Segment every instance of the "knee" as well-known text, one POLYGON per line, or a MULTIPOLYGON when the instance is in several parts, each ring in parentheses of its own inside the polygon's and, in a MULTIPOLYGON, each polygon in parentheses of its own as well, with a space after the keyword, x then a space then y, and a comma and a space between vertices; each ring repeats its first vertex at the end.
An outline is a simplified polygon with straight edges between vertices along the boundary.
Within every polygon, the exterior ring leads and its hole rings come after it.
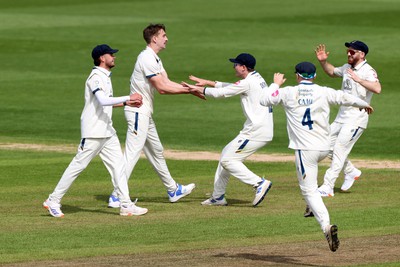
POLYGON ((232 167, 233 163, 233 161, 229 159, 221 159, 220 162, 221 166, 225 169, 228 170, 232 167))

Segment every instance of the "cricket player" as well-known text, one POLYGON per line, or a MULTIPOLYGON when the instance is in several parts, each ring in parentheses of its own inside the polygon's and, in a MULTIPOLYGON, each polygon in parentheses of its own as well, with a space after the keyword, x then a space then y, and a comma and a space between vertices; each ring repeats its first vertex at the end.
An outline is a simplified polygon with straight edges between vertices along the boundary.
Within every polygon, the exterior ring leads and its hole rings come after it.
MULTIPOLYGON (((323 185, 318 188, 323 197, 334 196, 334 185, 342 169, 345 175, 341 190, 347 191, 360 176, 361 172, 348 160, 348 156, 357 141, 367 127, 369 117, 367 112, 351 106, 341 106, 337 115, 334 121, 331 125, 331 153, 327 156, 332 159, 331 166, 326 172, 323 185)), ((327 61, 329 52, 326 52, 325 45, 320 45, 315 49, 316 56, 325 72, 331 77, 343 77, 342 90, 360 98, 370 104, 373 94, 381 93, 381 86, 376 71, 367 63, 366 56, 369 51, 368 46, 361 41, 356 40, 344 43, 347 48, 347 63, 340 67, 335 67, 327 61)))
MULTIPOLYGON (((130 90, 131 94, 138 93, 143 96, 143 105, 139 107, 125 106, 125 115, 128 126, 125 151, 124 157, 126 165, 126 174, 129 179, 142 151, 150 162, 167 190, 169 201, 172 203, 191 193, 195 187, 194 183, 183 185, 179 184, 172 178, 163 155, 163 147, 161 143, 157 132, 156 125, 152 117, 153 113, 153 104, 155 91, 161 94, 189 94, 189 89, 168 79, 167 73, 163 66, 162 62, 158 55, 159 52, 166 48, 168 39, 166 33, 166 27, 162 24, 151 24, 143 30, 143 36, 147 44, 146 48, 138 55, 130 81, 130 90)), ((110 196, 110 203, 112 201, 110 196)))
POLYGON ((341 105, 351 105, 360 108, 365 108, 369 113, 373 111, 368 103, 356 97, 342 91, 332 89, 327 87, 323 87, 313 83, 316 76, 316 68, 311 62, 301 62, 295 66, 296 77, 298 84, 297 86, 289 86, 279 89, 277 88, 285 82, 284 74, 276 73, 274 76, 274 83, 267 89, 262 91, 260 103, 265 106, 281 104, 284 108, 287 119, 287 128, 289 139, 289 148, 295 150, 295 161, 297 176, 302 194, 307 204, 312 211, 326 237, 331 251, 335 251, 339 248, 338 229, 336 225, 331 225, 328 211, 318 191, 318 162, 325 158, 329 154, 330 138, 330 127, 329 123, 330 105, 334 104, 341 105))
POLYGON ((253 56, 247 53, 243 53, 234 58, 228 59, 233 63, 236 76, 242 79, 233 84, 212 81, 192 76, 188 77, 197 83, 194 85, 186 84, 192 92, 215 98, 225 98, 240 95, 243 112, 246 118, 243 128, 237 136, 223 149, 215 175, 214 180, 214 189, 211 197, 200 204, 205 205, 223 206, 228 204, 225 198, 226 188, 231 175, 237 178, 244 183, 252 186, 256 191, 254 199, 252 203, 254 207, 260 204, 272 185, 271 181, 265 179, 257 175, 247 168, 243 163, 244 160, 271 141, 273 137, 273 112, 272 107, 265 107, 260 105, 259 98, 262 90, 267 87, 267 84, 261 75, 255 70, 256 60, 253 56))
POLYGON ((143 104, 141 95, 134 93, 129 96, 113 97, 113 90, 111 80, 111 70, 115 65, 115 53, 119 51, 104 44, 95 47, 92 51, 92 56, 95 66, 92 70, 85 84, 85 105, 81 117, 81 140, 77 153, 65 171, 53 192, 43 204, 44 208, 46 208, 53 217, 64 217, 64 213, 61 210, 61 200, 77 177, 86 168, 93 158, 99 154, 111 176, 114 187, 114 193, 120 200, 120 216, 142 215, 147 213, 147 209, 136 206, 130 199, 128 185, 126 177, 124 161, 120 143, 112 124, 112 114, 113 106, 132 106, 139 107, 143 104))

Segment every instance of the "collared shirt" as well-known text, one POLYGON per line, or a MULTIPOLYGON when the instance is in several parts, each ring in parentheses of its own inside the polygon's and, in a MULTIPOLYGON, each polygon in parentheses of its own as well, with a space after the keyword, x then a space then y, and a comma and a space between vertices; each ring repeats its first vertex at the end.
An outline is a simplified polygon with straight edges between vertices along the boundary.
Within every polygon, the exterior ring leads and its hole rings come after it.
POLYGON ((368 104, 364 101, 343 91, 317 85, 309 81, 303 81, 296 86, 289 86, 278 89, 278 85, 273 83, 268 89, 263 91, 260 102, 263 105, 274 105, 281 104, 284 108, 287 119, 287 130, 289 138, 289 148, 297 150, 315 150, 326 151, 330 149, 330 126, 329 121, 330 105, 334 104, 339 105, 355 105, 359 107, 366 107, 368 104))
MULTIPOLYGON (((358 83, 353 80, 348 76, 347 71, 350 68, 352 68, 350 64, 345 64, 341 67, 334 68, 334 73, 336 76, 343 77, 342 86, 342 90, 353 95, 358 97, 364 100, 370 104, 373 93, 358 83)), ((341 106, 337 115, 335 119, 336 122, 350 124, 358 127, 367 128, 368 121, 369 115, 363 110, 360 111, 358 108, 351 107, 341 106)), ((373 82, 379 81, 376 71, 368 64, 366 60, 365 60, 353 68, 354 71, 361 79, 373 82)))
POLYGON ((102 90, 105 95, 112 97, 113 95, 113 90, 111 80, 111 72, 101 67, 94 67, 87 80, 85 86, 85 105, 81 115, 81 138, 103 138, 112 136, 116 132, 112 124, 112 114, 113 106, 102 106, 96 98, 95 94, 98 90, 102 90))
POLYGON ((157 89, 153 87, 149 79, 154 76, 159 75, 165 71, 161 60, 154 51, 148 46, 138 55, 133 72, 130 79, 130 94, 137 93, 142 94, 143 100, 142 99, 143 105, 139 108, 126 106, 125 110, 137 112, 144 114, 151 117, 153 112, 153 108, 154 94, 157 89))
POLYGON ((240 95, 242 109, 246 120, 240 133, 243 136, 248 139, 256 141, 271 141, 273 137, 273 112, 272 107, 265 107, 260 104, 260 95, 263 89, 269 86, 258 72, 254 71, 247 75, 247 77, 233 84, 218 82, 216 83, 215 88, 208 87, 205 91, 206 96, 217 98, 228 97, 240 95))

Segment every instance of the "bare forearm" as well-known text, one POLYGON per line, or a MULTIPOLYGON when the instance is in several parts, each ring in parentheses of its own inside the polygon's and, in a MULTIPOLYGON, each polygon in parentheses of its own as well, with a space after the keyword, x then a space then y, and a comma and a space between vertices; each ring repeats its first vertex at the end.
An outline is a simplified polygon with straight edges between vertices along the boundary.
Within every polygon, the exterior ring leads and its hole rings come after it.
POLYGON ((334 73, 334 69, 335 67, 331 64, 325 60, 321 61, 319 61, 321 66, 325 73, 329 75, 331 77, 336 77, 334 73))
POLYGON ((361 79, 357 82, 361 85, 366 89, 376 94, 380 94, 381 90, 381 84, 378 82, 373 82, 361 79))

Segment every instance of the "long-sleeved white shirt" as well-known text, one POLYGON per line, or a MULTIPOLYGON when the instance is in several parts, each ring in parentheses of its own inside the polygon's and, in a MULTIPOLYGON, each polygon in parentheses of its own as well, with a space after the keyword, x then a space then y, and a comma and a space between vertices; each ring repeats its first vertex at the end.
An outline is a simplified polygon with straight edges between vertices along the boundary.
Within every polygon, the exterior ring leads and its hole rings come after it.
POLYGON ((262 90, 267 87, 267 84, 261 75, 256 70, 247 75, 247 77, 233 84, 217 82, 214 88, 210 87, 206 87, 205 92, 206 96, 217 98, 230 97, 240 94, 242 110, 246 118, 243 128, 240 132, 247 139, 258 141, 271 141, 273 137, 273 112, 272 107, 261 106, 259 98, 262 90))
POLYGON ((94 67, 87 80, 85 86, 85 105, 81 115, 81 138, 103 138, 112 136, 116 132, 112 124, 112 113, 113 109, 112 105, 120 103, 129 100, 129 96, 113 98, 113 90, 110 75, 111 77, 111 72, 101 67, 94 67))

